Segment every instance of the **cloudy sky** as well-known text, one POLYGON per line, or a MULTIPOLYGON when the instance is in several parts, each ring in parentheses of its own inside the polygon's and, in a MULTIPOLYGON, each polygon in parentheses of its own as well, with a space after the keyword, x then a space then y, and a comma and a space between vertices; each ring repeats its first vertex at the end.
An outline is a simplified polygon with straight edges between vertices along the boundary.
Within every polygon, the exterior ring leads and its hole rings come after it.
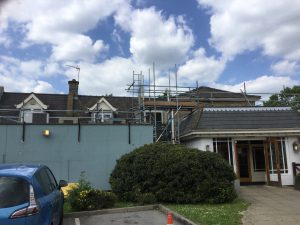
POLYGON ((6 91, 53 93, 67 93, 67 81, 77 77, 77 71, 65 65, 77 65, 81 68, 80 77, 80 94, 100 95, 105 94, 124 95, 126 86, 132 82, 132 71, 142 71, 148 79, 148 72, 154 61, 156 66, 156 80, 158 84, 167 84, 169 70, 174 83, 174 65, 178 66, 178 84, 182 86, 195 86, 197 80, 199 84, 238 92, 245 81, 248 92, 277 92, 284 86, 292 86, 300 83, 300 0, 294 0, 177 0, 27 0, 1 0, 0 5, 0 86, 4 86, 6 91))

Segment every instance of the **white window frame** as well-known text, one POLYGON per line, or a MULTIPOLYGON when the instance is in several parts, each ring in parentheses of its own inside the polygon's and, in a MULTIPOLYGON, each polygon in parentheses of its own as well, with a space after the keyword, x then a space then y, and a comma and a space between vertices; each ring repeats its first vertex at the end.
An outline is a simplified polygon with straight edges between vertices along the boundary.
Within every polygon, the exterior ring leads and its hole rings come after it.
MULTIPOLYGON (((280 149, 282 156, 282 162, 283 168, 280 168, 281 174, 287 174, 288 172, 288 167, 289 166, 285 165, 286 155, 286 142, 284 137, 279 137, 280 140, 276 139, 276 141, 281 143, 281 149, 280 149)), ((273 167, 273 157, 275 161, 275 159, 272 152, 271 143, 269 145, 269 149, 270 161, 269 163, 271 168, 270 169, 270 174, 275 174, 277 173, 277 169, 273 167)))

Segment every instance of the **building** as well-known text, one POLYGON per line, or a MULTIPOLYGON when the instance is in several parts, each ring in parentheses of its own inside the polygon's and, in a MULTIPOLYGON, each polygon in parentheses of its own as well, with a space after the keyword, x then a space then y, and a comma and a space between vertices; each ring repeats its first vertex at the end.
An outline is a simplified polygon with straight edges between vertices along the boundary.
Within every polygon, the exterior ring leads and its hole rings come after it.
POLYGON ((78 88, 79 82, 75 80, 68 81, 69 87, 69 94, 46 94, 30 93, 4 92, 3 86, 0 90, 0 123, 19 123, 48 124, 58 124, 97 123, 125 123, 129 121, 134 121, 132 106, 136 100, 135 98, 127 97, 103 96, 96 96, 78 95, 78 88))
POLYGON ((300 144, 300 113, 288 107, 224 107, 222 108, 206 108, 195 111, 185 118, 180 125, 181 130, 180 135, 180 140, 188 146, 202 150, 215 152, 222 155, 234 169, 241 183, 267 183, 271 185, 294 185, 294 170, 293 163, 300 163, 300 154, 299 150, 300 144))
MULTIPOLYGON (((0 122, 5 123, 29 123, 38 124, 47 123, 51 124, 74 123, 125 123, 129 122, 136 123, 149 123, 156 124, 159 130, 163 129, 173 120, 180 121, 183 117, 191 112, 196 108, 207 106, 242 106, 255 105, 255 102, 259 100, 261 96, 248 95, 220 90, 207 87, 201 87, 167 98, 163 96, 143 98, 142 100, 138 97, 99 96, 83 95, 78 95, 78 90, 79 82, 74 79, 68 82, 69 86, 69 94, 47 94, 31 93, 5 92, 4 87, 0 87, 0 122), (173 118, 170 117, 173 111, 173 118)), ((174 126, 176 128, 177 121, 174 126)))

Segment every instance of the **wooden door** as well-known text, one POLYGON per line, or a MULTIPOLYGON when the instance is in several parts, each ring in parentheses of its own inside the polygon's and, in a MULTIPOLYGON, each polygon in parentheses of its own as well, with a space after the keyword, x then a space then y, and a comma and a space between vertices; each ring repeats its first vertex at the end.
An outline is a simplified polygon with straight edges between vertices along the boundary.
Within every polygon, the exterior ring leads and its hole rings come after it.
POLYGON ((243 144, 237 144, 237 148, 238 164, 239 178, 241 183, 248 183, 252 181, 251 169, 250 164, 250 152, 249 145, 243 144))
POLYGON ((281 172, 280 165, 279 144, 277 140, 273 138, 272 139, 268 139, 264 144, 265 158, 266 170, 267 180, 267 184, 271 186, 282 186, 281 172), (271 174, 273 174, 277 176, 277 181, 271 179, 271 174))

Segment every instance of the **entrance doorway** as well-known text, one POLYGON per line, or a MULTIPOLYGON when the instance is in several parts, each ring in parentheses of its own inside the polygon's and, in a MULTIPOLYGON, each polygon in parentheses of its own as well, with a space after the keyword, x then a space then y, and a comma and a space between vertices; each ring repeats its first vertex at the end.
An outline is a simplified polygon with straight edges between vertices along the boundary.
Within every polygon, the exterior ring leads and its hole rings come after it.
POLYGON ((242 184, 253 183, 265 183, 266 179, 265 178, 265 161, 264 144, 264 140, 248 140, 246 141, 242 140, 240 141, 236 141, 236 159, 237 163, 236 166, 237 170, 237 174, 242 184))
POLYGON ((242 183, 251 182, 251 168, 250 164, 249 145, 247 144, 239 144, 238 146, 237 144, 238 160, 238 167, 240 182, 242 183))

